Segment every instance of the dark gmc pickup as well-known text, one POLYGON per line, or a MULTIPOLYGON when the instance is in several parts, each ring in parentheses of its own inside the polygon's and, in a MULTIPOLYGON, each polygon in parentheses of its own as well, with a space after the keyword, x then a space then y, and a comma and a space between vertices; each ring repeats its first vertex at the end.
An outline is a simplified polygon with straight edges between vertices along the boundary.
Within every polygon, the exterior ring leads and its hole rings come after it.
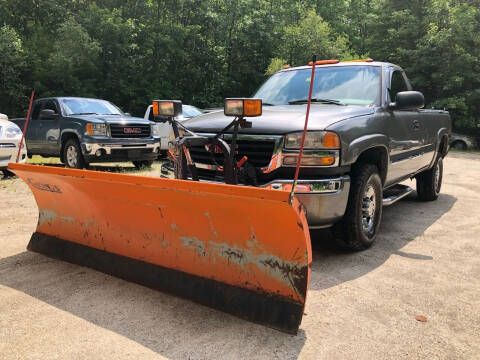
MULTIPOLYGON (((356 250, 365 249, 373 243, 379 230, 383 206, 390 205, 411 193, 413 189, 398 184, 407 179, 416 178, 418 198, 427 201, 437 199, 441 186, 443 169, 442 160, 448 151, 448 138, 451 131, 451 120, 448 112, 423 109, 424 99, 421 93, 414 91, 402 69, 391 63, 358 61, 323 65, 316 67, 312 104, 304 153, 296 195, 306 208, 310 228, 332 227, 336 239, 342 246, 356 250)), ((252 128, 240 129, 237 145, 237 159, 247 156, 249 166, 254 168, 254 179, 246 184, 274 189, 287 189, 291 186, 303 130, 311 71, 310 65, 282 70, 270 77, 253 96, 263 100, 263 115, 252 119, 252 128)), ((232 120, 219 111, 201 115, 182 124, 198 134, 218 133, 232 120)), ((217 163, 204 148, 189 149, 202 181, 222 181, 222 172, 215 168, 217 163)), ((228 142, 229 134, 223 137, 228 142)))
MULTIPOLYGON (((152 122, 147 119, 133 117, 123 112, 113 104, 104 100, 73 97, 57 97, 36 100, 33 105, 32 112, 25 137, 29 156, 35 155, 59 157, 67 167, 76 168, 86 167, 91 162, 111 162, 132 161, 136 167, 150 166, 157 157, 160 151, 160 139, 153 136, 156 128, 152 122)), ((13 121, 23 129, 25 120, 13 119, 13 121)))

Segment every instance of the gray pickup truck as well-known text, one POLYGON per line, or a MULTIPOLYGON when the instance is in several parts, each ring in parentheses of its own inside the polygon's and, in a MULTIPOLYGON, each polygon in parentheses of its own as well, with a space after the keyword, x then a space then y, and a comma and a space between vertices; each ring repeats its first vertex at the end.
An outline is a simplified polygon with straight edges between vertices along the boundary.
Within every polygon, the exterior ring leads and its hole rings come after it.
MULTIPOLYGON (((412 91, 412 87, 402 69, 394 64, 369 61, 333 62, 316 68, 310 117, 296 196, 305 205, 310 229, 332 227, 336 239, 342 246, 354 250, 366 249, 374 242, 380 227, 383 206, 390 205, 411 193, 412 188, 399 184, 405 180, 415 178, 418 198, 424 201, 436 200, 440 191, 443 171, 442 161, 449 149, 448 137, 451 130, 451 119, 447 111, 424 109, 424 97, 420 92, 412 91)), ((300 146, 311 74, 311 66, 282 69, 269 78, 252 97, 263 100, 263 115, 253 119, 251 128, 240 128, 235 153, 238 160, 247 156, 250 176, 244 182, 250 185, 273 189, 290 189, 300 146)), ((199 146, 190 149, 190 154, 198 170, 199 179, 209 181, 222 181, 222 169, 218 165, 223 155, 199 146)), ((189 130, 206 135, 220 132, 232 120, 221 111, 201 115, 183 123, 189 130)), ((229 133, 222 136, 228 143, 229 133)))
MULTIPOLYGON (((105 100, 74 97, 56 97, 36 100, 33 105, 32 112, 25 137, 29 156, 36 155, 47 157, 59 157, 66 166, 72 168, 84 168, 91 162, 115 162, 132 161, 137 168, 144 166, 150 166, 160 153, 160 140, 155 135, 155 124, 147 119, 133 117, 123 112, 115 105, 105 100)), ((13 119, 13 121, 23 129, 25 119, 13 119)))

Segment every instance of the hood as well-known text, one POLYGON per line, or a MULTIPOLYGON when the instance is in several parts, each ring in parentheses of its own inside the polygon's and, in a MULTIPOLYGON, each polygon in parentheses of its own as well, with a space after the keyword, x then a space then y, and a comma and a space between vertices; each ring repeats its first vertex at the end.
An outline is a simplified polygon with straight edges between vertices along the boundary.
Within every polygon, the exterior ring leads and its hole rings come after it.
POLYGON ((120 124, 126 124, 137 123, 148 124, 152 122, 143 118, 126 116, 106 115, 76 115, 69 117, 83 120, 89 122, 102 122, 120 124))
MULTIPOLYGON (((262 134, 284 134, 303 130, 307 104, 300 105, 263 106, 262 116, 247 119, 252 122, 252 128, 246 129, 240 129, 239 133, 262 134)), ((310 110, 310 114, 308 126, 308 130, 322 130, 336 122, 358 116, 373 114, 375 108, 352 105, 343 106, 322 104, 312 104, 310 110)), ((219 132, 231 122, 234 118, 225 116, 222 110, 201 115, 183 122, 186 127, 195 132, 219 132)))

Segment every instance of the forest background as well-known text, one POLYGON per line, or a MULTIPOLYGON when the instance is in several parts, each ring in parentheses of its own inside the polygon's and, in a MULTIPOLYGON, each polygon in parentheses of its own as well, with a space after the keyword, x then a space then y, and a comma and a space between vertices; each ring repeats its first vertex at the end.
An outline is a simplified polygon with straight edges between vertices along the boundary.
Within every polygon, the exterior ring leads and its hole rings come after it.
POLYGON ((349 59, 370 57, 376 60, 392 62, 403 67, 415 89, 424 93, 428 107, 450 110, 456 128, 474 128, 480 121, 480 0, 303 0, 96 0, 0 0, 0 111, 12 117, 25 116, 30 91, 34 88, 38 97, 55 96, 83 96, 107 99, 135 115, 142 116, 152 99, 175 99, 204 108, 221 105, 223 97, 250 96, 268 76, 286 64, 294 66, 306 64, 314 52, 322 59, 349 59))

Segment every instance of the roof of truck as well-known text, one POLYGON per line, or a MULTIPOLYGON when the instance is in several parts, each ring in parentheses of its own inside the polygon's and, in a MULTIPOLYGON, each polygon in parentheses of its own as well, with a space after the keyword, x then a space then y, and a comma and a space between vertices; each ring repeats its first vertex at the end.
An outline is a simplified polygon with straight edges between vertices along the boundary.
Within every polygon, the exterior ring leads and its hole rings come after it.
MULTIPOLYGON (((402 70, 401 67, 392 63, 375 61, 368 61, 370 62, 362 61, 347 61, 343 62, 341 61, 337 63, 332 63, 316 65, 317 68, 326 67, 332 67, 355 66, 377 66, 375 67, 385 66, 392 67, 397 69, 402 70)), ((290 71, 292 70, 311 69, 311 65, 302 65, 304 66, 291 67, 283 69, 278 72, 290 71)))

